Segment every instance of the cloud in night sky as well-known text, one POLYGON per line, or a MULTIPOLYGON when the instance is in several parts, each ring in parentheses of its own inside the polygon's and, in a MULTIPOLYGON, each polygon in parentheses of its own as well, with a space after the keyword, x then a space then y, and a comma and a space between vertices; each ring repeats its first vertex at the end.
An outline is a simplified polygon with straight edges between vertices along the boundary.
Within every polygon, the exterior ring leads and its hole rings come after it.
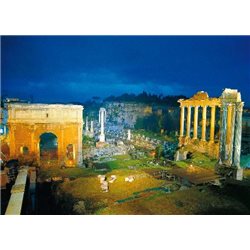
POLYGON ((36 102, 61 102, 84 101, 94 96, 100 96, 119 95, 123 93, 140 93, 144 91, 156 94, 171 95, 183 94, 189 96, 200 90, 206 90, 210 96, 219 96, 224 88, 235 88, 239 89, 245 102, 250 105, 249 85, 250 79, 250 37, 227 37, 158 36, 154 37, 128 36, 95 36, 63 37, 59 36, 49 37, 17 37, 2 37, 1 47, 2 51, 1 59, 2 63, 2 94, 26 98, 33 96, 36 102))

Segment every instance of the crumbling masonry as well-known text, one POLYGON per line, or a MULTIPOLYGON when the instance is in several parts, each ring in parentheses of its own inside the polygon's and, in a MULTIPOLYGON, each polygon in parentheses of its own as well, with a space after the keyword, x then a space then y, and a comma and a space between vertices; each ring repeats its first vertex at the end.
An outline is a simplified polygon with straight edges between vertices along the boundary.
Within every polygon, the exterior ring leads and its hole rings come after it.
POLYGON ((58 147, 58 164, 64 164, 67 159, 67 146, 70 145, 73 147, 73 160, 70 161, 70 166, 82 165, 82 131, 83 121, 82 117, 83 107, 79 105, 63 105, 55 104, 57 105, 43 104, 10 104, 8 107, 8 120, 10 144, 10 157, 13 158, 17 157, 22 154, 24 148, 31 154, 35 155, 39 162, 40 159, 40 147, 39 149, 40 136, 44 133, 52 133, 57 137, 58 147))
POLYGON ((240 166, 241 144, 242 122, 242 113, 244 104, 241 100, 241 95, 237 90, 225 89, 220 98, 209 98, 208 94, 202 91, 195 94, 192 98, 185 100, 179 100, 181 112, 180 113, 180 127, 179 146, 183 149, 178 152, 176 160, 185 159, 188 149, 191 149, 205 153, 213 157, 218 159, 218 165, 232 167, 236 170, 235 175, 235 179, 242 179, 242 170, 240 166), (218 142, 215 139, 216 109, 220 109, 218 142), (201 128, 200 137, 198 132, 199 120, 199 107, 202 111, 201 128), (207 134, 208 121, 207 118, 207 108, 210 108, 210 129, 207 134), (193 128, 191 128, 192 120, 191 122, 192 110, 193 108, 193 128), (186 120, 185 118, 185 112, 187 110, 186 120), (193 133, 191 137, 191 129, 193 133))

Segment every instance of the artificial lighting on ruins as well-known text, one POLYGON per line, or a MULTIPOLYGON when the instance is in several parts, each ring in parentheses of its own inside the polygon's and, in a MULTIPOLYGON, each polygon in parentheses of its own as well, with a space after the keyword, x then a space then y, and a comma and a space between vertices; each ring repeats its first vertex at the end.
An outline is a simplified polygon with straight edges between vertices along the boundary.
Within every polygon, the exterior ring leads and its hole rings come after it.
POLYGON ((229 89, 225 89, 220 98, 210 98, 207 93, 203 91, 199 92, 189 99, 183 100, 184 99, 179 100, 181 112, 180 115, 180 128, 179 145, 181 148, 177 153, 176 160, 186 159, 188 147, 192 147, 194 149, 203 153, 208 153, 210 156, 218 159, 218 168, 223 167, 221 166, 233 167, 235 171, 235 178, 241 180, 243 177, 243 171, 240 165, 241 144, 242 122, 242 113, 244 104, 241 100, 241 95, 237 90, 229 89), (220 109, 220 135, 219 142, 215 142, 214 138, 215 131, 216 109, 220 109), (211 108, 211 116, 210 123, 209 140, 207 140, 207 107, 211 108), (202 120, 201 135, 198 139, 198 113, 200 108, 202 111, 202 120), (192 109, 194 114, 193 129, 193 136, 191 136, 191 119, 192 109), (187 111, 186 120, 185 118, 185 114, 187 111))

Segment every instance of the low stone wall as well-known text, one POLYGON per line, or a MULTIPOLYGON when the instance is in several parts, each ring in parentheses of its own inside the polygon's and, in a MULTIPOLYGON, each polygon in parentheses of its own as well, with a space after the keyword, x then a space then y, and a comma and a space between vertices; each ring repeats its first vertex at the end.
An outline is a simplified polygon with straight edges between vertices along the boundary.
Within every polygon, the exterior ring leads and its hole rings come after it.
POLYGON ((19 215, 21 214, 24 196, 28 173, 28 167, 23 167, 25 168, 20 169, 14 185, 11 190, 11 196, 9 201, 8 206, 6 210, 5 215, 19 215))
POLYGON ((211 157, 217 159, 219 159, 219 142, 202 141, 197 139, 192 139, 184 137, 178 140, 182 142, 180 143, 182 146, 184 151, 196 151, 201 153, 205 153, 209 155, 211 157))

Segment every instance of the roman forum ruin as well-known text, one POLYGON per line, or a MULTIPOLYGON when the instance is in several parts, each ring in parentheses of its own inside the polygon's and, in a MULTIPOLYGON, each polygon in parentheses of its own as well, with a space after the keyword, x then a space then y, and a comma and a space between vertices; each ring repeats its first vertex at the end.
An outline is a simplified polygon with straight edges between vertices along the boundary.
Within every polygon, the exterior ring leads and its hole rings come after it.
POLYGON ((34 155, 40 162, 40 143, 42 134, 52 133, 57 140, 58 149, 57 150, 57 159, 59 164, 66 164, 69 166, 76 166, 82 164, 82 132, 83 120, 82 118, 83 106, 79 105, 39 104, 8 104, 8 119, 10 142, 10 156, 13 158, 20 156, 18 155, 27 154, 34 155), (67 152, 69 145, 72 149, 72 158, 67 157, 67 152))
POLYGON ((104 108, 100 108, 99 113, 99 121, 101 128, 100 127, 100 132, 99 141, 101 142, 105 142, 105 135, 104 128, 104 124, 106 121, 106 109, 104 108))
POLYGON ((229 89, 225 89, 220 98, 210 98, 207 93, 202 91, 195 94, 192 98, 184 100, 182 99, 179 100, 181 112, 180 113, 180 126, 179 145, 181 148, 178 153, 176 160, 180 160, 185 158, 189 149, 206 153, 212 157, 218 159, 218 165, 232 167, 235 169, 235 178, 239 180, 243 178, 243 171, 240 165, 242 122, 242 113, 244 104, 241 100, 241 95, 237 90, 229 89), (201 137, 198 136, 199 114, 199 107, 202 111, 201 128, 201 137), (215 129, 216 122, 219 126, 218 141, 215 140, 215 129), (219 121, 216 121, 216 108, 220 110, 220 116, 219 121), (207 109, 210 108, 210 123, 207 117, 207 109), (210 125, 210 130, 207 134, 207 126, 210 125), (187 114, 185 118, 185 110, 187 110, 187 114), (194 131, 191 137, 191 130, 194 131), (191 118, 193 113, 193 122, 191 118), (191 129, 191 125, 193 123, 193 128, 191 129))

